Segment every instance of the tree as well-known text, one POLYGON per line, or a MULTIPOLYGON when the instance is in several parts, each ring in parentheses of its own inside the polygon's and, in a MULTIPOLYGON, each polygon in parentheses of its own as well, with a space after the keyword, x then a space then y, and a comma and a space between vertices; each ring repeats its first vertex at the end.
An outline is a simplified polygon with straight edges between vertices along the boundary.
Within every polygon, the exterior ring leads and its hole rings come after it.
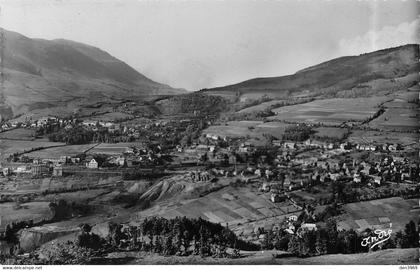
POLYGON ((419 234, 417 231, 416 224, 412 220, 405 226, 404 235, 403 248, 407 248, 418 247, 419 243, 419 234))

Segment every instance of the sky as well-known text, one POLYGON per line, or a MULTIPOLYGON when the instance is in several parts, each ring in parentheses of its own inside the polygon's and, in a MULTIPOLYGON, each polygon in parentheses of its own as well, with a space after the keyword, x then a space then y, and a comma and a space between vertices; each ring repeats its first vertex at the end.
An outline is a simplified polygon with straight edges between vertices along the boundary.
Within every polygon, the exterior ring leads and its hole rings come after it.
POLYGON ((312 65, 341 56, 359 54, 410 43, 420 43, 419 22, 418 13, 420 2, 415 0, 359 1, 355 0, 315 1, 295 0, 283 1, 228 0, 224 1, 128 0, 0 0, 0 27, 34 38, 54 39, 63 38, 96 46, 125 62, 151 79, 174 87, 195 90, 231 84, 257 77, 267 77, 287 75, 312 65))

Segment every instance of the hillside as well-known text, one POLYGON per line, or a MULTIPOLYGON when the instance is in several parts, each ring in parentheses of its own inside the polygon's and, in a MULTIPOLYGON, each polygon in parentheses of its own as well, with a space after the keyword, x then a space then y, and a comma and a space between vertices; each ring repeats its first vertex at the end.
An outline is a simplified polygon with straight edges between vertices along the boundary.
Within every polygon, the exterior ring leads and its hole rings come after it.
POLYGON ((228 95, 241 95, 264 94, 278 96, 287 96, 291 94, 299 94, 314 95, 325 94, 334 95, 338 94, 347 95, 341 91, 358 89, 364 91, 369 88, 372 94, 373 94, 381 88, 381 84, 388 83, 392 79, 401 78, 401 81, 387 87, 391 89, 400 85, 398 83, 405 85, 412 86, 414 82, 419 81, 418 73, 420 69, 418 61, 419 55, 419 44, 412 44, 378 51, 357 56, 348 56, 339 58, 316 65, 299 71, 292 75, 277 77, 251 79, 237 84, 221 87, 209 89, 205 89, 202 91, 213 94, 228 95))
POLYGON ((138 97, 165 94, 177 94, 183 91, 155 82, 141 74, 125 63, 98 48, 72 41, 60 39, 54 40, 32 39, 17 33, 1 29, 4 34, 4 41, 1 47, 4 58, 4 71, 5 75, 2 92, 0 98, 1 103, 0 114, 4 117, 9 117, 37 109, 59 106, 70 101, 77 103, 88 103, 92 101, 138 97))

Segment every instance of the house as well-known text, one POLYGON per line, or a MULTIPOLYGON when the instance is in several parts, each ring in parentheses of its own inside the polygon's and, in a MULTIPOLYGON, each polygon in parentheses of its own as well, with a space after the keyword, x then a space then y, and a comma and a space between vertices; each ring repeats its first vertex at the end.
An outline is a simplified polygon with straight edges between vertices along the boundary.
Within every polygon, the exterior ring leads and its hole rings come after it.
POLYGON ((397 147, 394 145, 389 145, 388 150, 392 152, 393 152, 397 151, 397 147))
POLYGON ((329 173, 329 176, 332 181, 336 181, 340 178, 340 174, 338 173, 329 173))
POLYGON ((71 158, 72 157, 66 156, 60 156, 60 161, 62 164, 66 164, 71 158))
POLYGON ((280 140, 272 140, 272 144, 275 146, 282 146, 282 141, 280 140))
POLYGON ((71 161, 73 164, 80 163, 80 158, 71 158, 71 161))
POLYGON ((291 186, 291 181, 289 176, 287 176, 283 182, 283 186, 286 188, 292 187, 291 186))
POLYGON ((58 166, 54 166, 53 171, 53 176, 62 176, 63 174, 63 167, 60 165, 56 165, 58 166))
POLYGON ((300 229, 306 231, 317 231, 317 228, 316 224, 312 223, 302 223, 300 229))
POLYGON ((261 191, 266 192, 270 191, 270 185, 268 183, 264 182, 262 185, 262 187, 260 189, 261 191))
POLYGON ((285 142, 283 145, 284 148, 289 149, 295 149, 296 147, 296 143, 292 142, 285 142))
POLYGON ((86 163, 86 167, 90 169, 96 169, 98 168, 98 164, 96 160, 92 158, 89 162, 86 163))
POLYGON ((279 194, 275 193, 271 193, 271 201, 274 203, 281 202, 285 200, 285 196, 283 196, 279 194))
POLYGON ((8 167, 4 168, 2 170, 4 176, 7 176, 12 174, 12 169, 8 167))
POLYGON ((32 172, 30 171, 32 170, 25 165, 21 165, 23 166, 18 166, 15 171, 15 173, 27 173, 32 172))
POLYGON ((356 173, 353 175, 353 182, 358 183, 362 182, 361 181, 361 177, 360 174, 356 173))
POLYGON ((31 170, 32 176, 40 176, 48 173, 49 171, 49 169, 47 165, 45 164, 36 164, 31 167, 31 170))
POLYGON ((117 159, 116 157, 115 163, 120 166, 124 166, 126 162, 126 159, 123 157, 118 157, 117 159))
POLYGON ((288 221, 291 222, 295 222, 299 219, 298 218, 296 215, 292 215, 288 217, 288 221))

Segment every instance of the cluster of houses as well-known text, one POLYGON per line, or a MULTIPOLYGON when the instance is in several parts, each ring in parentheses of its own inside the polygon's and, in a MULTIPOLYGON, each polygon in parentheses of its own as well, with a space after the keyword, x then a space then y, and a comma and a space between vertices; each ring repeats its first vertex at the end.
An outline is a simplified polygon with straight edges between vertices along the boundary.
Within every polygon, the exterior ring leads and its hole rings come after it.
POLYGON ((208 182, 212 180, 214 178, 209 172, 205 171, 204 172, 200 171, 193 171, 189 173, 189 176, 192 182, 208 182))
POLYGON ((340 143, 333 143, 329 142, 319 141, 309 139, 303 142, 297 142, 287 141, 285 142, 281 140, 273 140, 272 143, 275 146, 281 147, 282 149, 291 150, 304 149, 309 147, 312 148, 316 148, 330 150, 336 149, 345 150, 377 151, 394 152, 404 150, 403 146, 399 144, 394 144, 386 143, 382 144, 366 143, 352 143, 348 142, 340 143))

